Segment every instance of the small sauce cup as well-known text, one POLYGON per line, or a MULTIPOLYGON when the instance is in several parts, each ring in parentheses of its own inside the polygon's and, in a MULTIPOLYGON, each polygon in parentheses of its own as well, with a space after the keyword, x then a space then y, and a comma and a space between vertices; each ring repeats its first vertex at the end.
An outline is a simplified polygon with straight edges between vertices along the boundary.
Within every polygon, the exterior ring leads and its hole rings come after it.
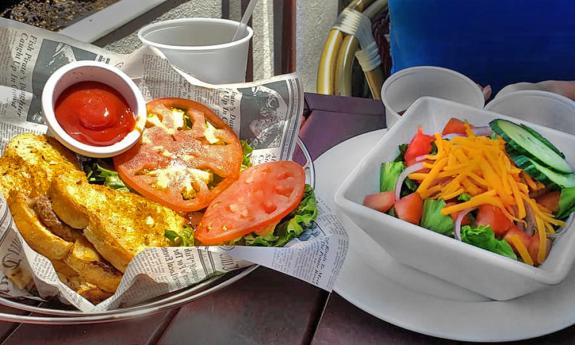
POLYGON ((66 147, 75 152, 88 157, 103 158, 115 156, 124 152, 137 143, 145 126, 147 114, 146 109, 146 103, 142 94, 134 82, 122 71, 108 64, 92 61, 78 61, 66 65, 54 72, 45 85, 42 96, 42 107, 46 122, 49 129, 49 134, 53 136, 66 147), (123 139, 109 146, 94 146, 83 143, 75 139, 66 132, 57 120, 54 110, 57 100, 66 89, 75 84, 86 81, 100 82, 107 85, 119 92, 127 102, 135 117, 135 126, 123 139))
POLYGON ((390 127, 400 120, 403 113, 414 102, 421 97, 430 96, 450 100, 462 104, 471 106, 480 109, 484 107, 484 96, 479 86, 466 76, 450 69, 432 66, 418 66, 400 70, 393 74, 384 82, 381 92, 381 98, 385 107, 387 127, 390 127))
POLYGON ((575 134, 575 101, 561 95, 545 91, 537 90, 519 90, 508 92, 502 95, 498 94, 496 98, 486 105, 485 109, 494 112, 510 116, 564 132, 570 134, 575 134))

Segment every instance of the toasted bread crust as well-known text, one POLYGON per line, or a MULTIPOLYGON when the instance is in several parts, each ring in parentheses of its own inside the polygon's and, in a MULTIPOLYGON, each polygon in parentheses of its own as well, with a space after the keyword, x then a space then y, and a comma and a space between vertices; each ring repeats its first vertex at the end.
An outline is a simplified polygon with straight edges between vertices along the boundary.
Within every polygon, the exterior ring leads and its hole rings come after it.
POLYGON ((31 248, 51 260, 61 280, 67 285, 92 302, 97 303, 111 296, 116 290, 121 280, 122 274, 134 256, 147 247, 160 247, 170 245, 164 235, 167 230, 181 233, 186 223, 186 219, 174 211, 132 193, 116 191, 104 186, 89 184, 74 155, 55 140, 41 135, 23 134, 13 137, 0 161, 0 191, 7 198, 11 213, 20 232, 31 248))
POLYGON ((122 276, 120 272, 104 261, 91 244, 86 239, 80 239, 75 242, 68 256, 63 261, 82 278, 87 282, 95 285, 104 291, 114 293, 120 283, 122 276))
POLYGON ((50 259, 59 260, 67 256, 72 247, 72 243, 66 241, 50 232, 40 221, 30 206, 30 200, 20 192, 14 190, 9 196, 8 200, 8 205, 14 221, 22 236, 30 246, 34 250, 50 259))
POLYGON ((51 260, 52 263, 61 281, 69 287, 91 302, 97 304, 112 296, 113 292, 107 292, 92 284, 87 282, 65 263, 57 260, 51 260))
POLYGON ((28 196, 38 196, 45 195, 55 176, 59 176, 63 174, 70 174, 85 179, 85 175, 81 169, 75 155, 65 148, 54 139, 46 136, 26 133, 15 136, 8 144, 3 156, 0 160, 0 191, 7 198, 13 188, 28 196))
POLYGON ((78 222, 74 225, 84 225, 86 217, 89 223, 84 229, 84 234, 102 256, 120 271, 124 272, 131 259, 145 248, 169 246, 165 234, 166 230, 181 232, 186 224, 185 218, 171 210, 133 193, 115 191, 107 187, 99 185, 92 185, 84 181, 68 176, 62 176, 55 179, 49 191, 49 196, 55 206, 54 210, 61 219, 66 222, 70 219, 82 219, 82 224, 78 222), (61 207, 55 205, 66 205, 61 207))
POLYGON ((75 200, 69 197, 76 189, 71 185, 78 183, 83 185, 82 178, 63 176, 54 180, 48 192, 49 197, 52 203, 52 208, 56 214, 63 222, 76 229, 83 229, 87 227, 89 223, 88 211, 83 204, 75 202, 75 200))

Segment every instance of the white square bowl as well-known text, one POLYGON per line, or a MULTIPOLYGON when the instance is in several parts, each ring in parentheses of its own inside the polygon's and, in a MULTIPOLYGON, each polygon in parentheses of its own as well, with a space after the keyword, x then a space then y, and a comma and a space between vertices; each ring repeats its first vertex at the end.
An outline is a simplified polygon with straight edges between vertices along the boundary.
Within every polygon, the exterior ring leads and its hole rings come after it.
POLYGON ((496 300, 508 300, 561 282, 569 272, 575 259, 575 231, 570 223, 564 234, 554 241, 550 254, 544 263, 537 268, 459 241, 366 207, 361 204, 366 195, 379 191, 379 169, 382 162, 393 160, 398 155, 398 145, 409 142, 420 126, 427 133, 440 132, 450 118, 454 117, 467 120, 475 126, 484 126, 496 118, 507 119, 516 123, 524 123, 538 131, 565 153, 567 161, 573 166, 575 162, 575 136, 520 120, 441 99, 427 97, 423 97, 410 106, 399 122, 389 130, 346 179, 336 193, 335 200, 338 210, 346 215, 393 257, 400 262, 496 300))

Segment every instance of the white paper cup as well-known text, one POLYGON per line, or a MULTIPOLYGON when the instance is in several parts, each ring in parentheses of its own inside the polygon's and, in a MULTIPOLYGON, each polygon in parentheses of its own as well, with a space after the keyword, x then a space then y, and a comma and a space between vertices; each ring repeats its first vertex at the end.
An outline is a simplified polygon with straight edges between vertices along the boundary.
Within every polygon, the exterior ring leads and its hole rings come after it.
POLYGON ((247 64, 249 42, 253 35, 253 30, 248 27, 238 39, 232 42, 232 39, 239 22, 224 19, 206 18, 184 18, 159 22, 148 25, 139 30, 138 37, 143 43, 159 50, 169 61, 173 65, 201 81, 212 84, 220 84, 244 82, 247 64))
POLYGON ((551 92, 535 90, 524 90, 520 91, 513 91, 497 97, 485 106, 486 110, 514 117, 571 134, 575 134, 575 102, 566 97, 551 92))
POLYGON ((401 115, 411 104, 421 97, 430 96, 449 100, 481 109, 484 105, 484 96, 479 86, 470 79, 464 75, 452 70, 444 68, 431 66, 420 66, 404 69, 399 71, 390 76, 383 84, 381 92, 381 96, 386 112, 386 122, 388 127, 392 126, 401 119, 401 115))

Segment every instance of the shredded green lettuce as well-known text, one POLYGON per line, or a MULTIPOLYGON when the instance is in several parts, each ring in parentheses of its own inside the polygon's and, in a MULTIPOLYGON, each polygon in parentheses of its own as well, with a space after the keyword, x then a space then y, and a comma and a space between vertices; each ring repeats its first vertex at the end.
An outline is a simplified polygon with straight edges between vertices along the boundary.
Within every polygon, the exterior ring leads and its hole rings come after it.
POLYGON ((575 211, 575 187, 571 188, 565 188, 561 190, 560 198, 559 203, 559 210, 556 215, 556 218, 561 219, 567 218, 571 213, 575 211))
POLYGON ((171 246, 194 246, 194 235, 193 237, 194 232, 192 227, 188 225, 185 225, 181 233, 171 230, 166 230, 164 235, 169 241, 171 246))
POLYGON ((399 176, 403 171, 405 167, 404 163, 400 161, 401 162, 385 162, 381 164, 380 171, 380 192, 386 192, 395 190, 395 186, 398 180, 399 176))
POLYGON ((245 139, 240 141, 241 142, 243 153, 243 158, 241 167, 241 171, 242 171, 252 166, 251 160, 251 156, 253 151, 253 149, 248 143, 245 139))
POLYGON ((418 186, 419 186, 417 182, 408 178, 406 178, 401 188, 401 192, 400 193, 401 197, 414 193, 418 188, 418 186))
POLYGON ((279 236, 275 235, 275 230, 265 235, 258 235, 254 233, 249 234, 243 237, 243 245, 249 246, 253 246, 272 247, 279 240, 279 236))
POLYGON ((408 145, 409 144, 400 144, 398 147, 399 152, 395 159, 394 158, 394 162, 403 162, 405 153, 407 151, 408 145))
POLYGON ((470 194, 464 193, 463 193, 459 195, 457 199, 459 201, 465 202, 470 200, 472 198, 470 194))
POLYGON ((426 199, 424 202, 422 220, 421 218, 420 226, 448 236, 453 236, 454 227, 454 223, 452 217, 441 214, 441 211, 446 205, 445 201, 440 199, 436 200, 432 199, 426 199))
POLYGON ((437 146, 435 142, 432 142, 432 148, 430 154, 433 155, 437 154, 438 150, 437 146))
POLYGON ((88 164, 84 164, 84 169, 89 183, 95 184, 99 184, 104 185, 117 190, 130 192, 131 191, 127 185, 122 181, 117 172, 111 169, 104 168, 103 165, 106 163, 101 160, 98 159, 94 160, 90 160, 88 164))
POLYGON ((317 217, 318 212, 316 199, 312 187, 306 184, 304 195, 298 207, 280 221, 273 231, 265 235, 258 235, 254 233, 249 234, 239 239, 230 242, 229 245, 263 246, 268 247, 282 247, 293 239, 298 237, 308 228, 312 226, 317 217))
POLYGON ((480 248, 517 260, 517 257, 512 248, 506 240, 497 240, 493 231, 489 225, 480 225, 476 227, 472 227, 468 225, 464 225, 461 230, 461 237, 462 241, 480 248))

